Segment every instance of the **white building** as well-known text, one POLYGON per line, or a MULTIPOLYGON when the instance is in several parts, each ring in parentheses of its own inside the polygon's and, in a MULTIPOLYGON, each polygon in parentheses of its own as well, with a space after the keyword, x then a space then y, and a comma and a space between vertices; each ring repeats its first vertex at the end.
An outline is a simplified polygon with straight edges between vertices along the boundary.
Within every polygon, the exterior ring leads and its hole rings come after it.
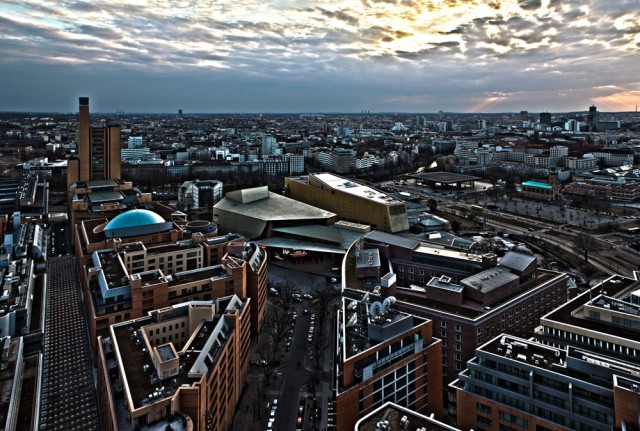
POLYGON ((130 136, 128 140, 128 148, 131 149, 143 148, 143 144, 142 137, 140 136, 130 136))

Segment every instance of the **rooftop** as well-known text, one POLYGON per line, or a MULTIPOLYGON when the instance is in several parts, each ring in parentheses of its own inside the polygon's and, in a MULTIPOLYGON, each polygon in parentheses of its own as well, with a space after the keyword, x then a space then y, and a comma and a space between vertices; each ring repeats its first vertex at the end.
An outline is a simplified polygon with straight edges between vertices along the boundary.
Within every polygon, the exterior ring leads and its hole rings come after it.
POLYGON ((415 412, 391 402, 388 402, 383 405, 369 414, 360 419, 356 424, 355 431, 378 431, 377 425, 381 422, 388 422, 389 430, 400 430, 404 429, 413 430, 436 431, 459 431, 457 429, 439 421, 415 412))
MULTIPOLYGON (((160 381, 149 351, 150 347, 145 330, 145 326, 159 323, 155 315, 118 324, 112 325, 113 338, 104 340, 106 349, 117 349, 120 356, 119 363, 124 373, 123 387, 130 392, 132 402, 135 408, 150 404, 171 396, 184 385, 190 386, 200 380, 202 369, 211 366, 217 359, 215 344, 225 342, 226 338, 224 334, 228 329, 222 317, 226 311, 242 307, 243 302, 234 295, 212 301, 193 301, 171 307, 171 318, 162 320, 162 324, 167 325, 184 319, 191 311, 189 307, 210 306, 215 303, 215 314, 211 320, 202 320, 196 324, 195 328, 189 328, 192 332, 188 335, 183 348, 178 352, 179 364, 178 373, 160 381)), ((158 345, 158 352, 164 361, 175 358, 171 344, 158 345)))
POLYGON ((552 187, 548 183, 544 183, 535 181, 524 181, 526 182, 522 182, 522 186, 526 186, 531 187, 545 189, 552 189, 552 187))
POLYGON ((144 209, 133 209, 118 215, 108 222, 104 229, 106 231, 136 227, 165 223, 165 220, 159 215, 152 211, 144 209))
POLYGON ((290 220, 311 220, 315 219, 319 220, 323 220, 335 217, 336 214, 315 207, 280 195, 272 192, 268 192, 268 197, 264 197, 256 200, 248 199, 246 201, 236 200, 228 194, 221 201, 216 204, 214 208, 236 213, 265 221, 290 220))
POLYGON ((393 309, 395 298, 389 297, 382 302, 376 301, 369 303, 363 300, 351 300, 343 297, 341 327, 344 327, 344 335, 342 344, 343 358, 349 358, 378 344, 409 331, 424 320, 415 316, 393 309))
MULTIPOLYGON (((541 318, 541 324, 546 327, 556 322, 569 325, 614 337, 620 337, 635 342, 640 342, 640 330, 628 326, 616 325, 611 322, 599 319, 595 319, 593 314, 589 314, 588 307, 599 307, 604 309, 607 304, 610 310, 613 298, 615 304, 627 300, 631 292, 637 289, 640 284, 639 281, 618 275, 614 275, 587 291, 541 318)), ((638 308, 629 303, 627 303, 627 309, 638 308)), ((624 315, 625 309, 619 311, 624 315)))
POLYGON ((500 287, 515 280, 519 279, 519 276, 506 269, 496 266, 497 267, 490 268, 461 280, 461 283, 475 289, 484 292, 488 292, 500 287))
POLYGON ((404 201, 396 199, 390 195, 379 191, 368 186, 357 183, 345 178, 328 173, 311 174, 311 175, 333 189, 359 197, 387 205, 391 205, 404 204, 404 201))
POLYGON ((423 180, 432 181, 438 182, 444 184, 454 184, 460 182, 472 181, 476 181, 482 179, 479 177, 473 176, 448 172, 429 172, 416 174, 411 175, 412 178, 423 179, 423 180))

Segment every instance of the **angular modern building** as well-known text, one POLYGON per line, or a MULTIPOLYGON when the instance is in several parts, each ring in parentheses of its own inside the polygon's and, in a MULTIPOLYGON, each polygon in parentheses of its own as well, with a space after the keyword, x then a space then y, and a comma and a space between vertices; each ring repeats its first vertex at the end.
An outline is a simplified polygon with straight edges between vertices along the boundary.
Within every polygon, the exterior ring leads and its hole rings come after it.
POLYGON ((98 393, 103 429, 116 431, 137 430, 145 426, 170 427, 188 430, 226 430, 230 428, 237 403, 245 383, 250 361, 250 300, 242 300, 235 295, 208 301, 192 301, 152 311, 147 316, 111 325, 107 335, 98 338, 98 393))
POLYGON ((477 349, 475 357, 467 363, 467 369, 450 385, 456 392, 457 426, 461 429, 488 430, 528 430, 532 431, 557 430, 596 430, 609 431, 613 429, 639 430, 638 406, 640 402, 640 367, 637 362, 624 361, 582 349, 570 347, 561 349, 507 335, 500 335, 477 349))
POLYGON ((221 226, 225 231, 237 232, 252 240, 261 237, 270 237, 274 229, 307 224, 328 225, 335 222, 336 214, 314 206, 270 192, 267 186, 263 186, 226 193, 225 197, 214 206, 213 220, 221 226))
POLYGON ((289 197, 294 199, 337 214, 338 218, 349 221, 370 225, 372 229, 392 233, 408 231, 409 225, 406 207, 405 203, 373 188, 359 184, 351 180, 328 173, 319 173, 306 176, 285 178, 285 187, 289 197))
POLYGON ((353 430, 358 419, 374 411, 385 403, 390 401, 424 414, 434 413, 437 419, 442 416, 442 395, 441 362, 442 348, 440 340, 432 338, 431 321, 396 310, 390 297, 384 302, 342 299, 342 306, 337 315, 336 354, 335 360, 337 376, 334 389, 335 397, 336 426, 338 431, 353 430))

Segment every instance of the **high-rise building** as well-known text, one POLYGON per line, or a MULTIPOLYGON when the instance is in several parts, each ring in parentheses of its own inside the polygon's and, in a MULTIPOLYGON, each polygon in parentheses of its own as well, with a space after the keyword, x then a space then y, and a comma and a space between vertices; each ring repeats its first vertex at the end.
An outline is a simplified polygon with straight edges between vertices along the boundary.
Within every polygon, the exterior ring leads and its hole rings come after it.
POLYGON ((588 124, 591 128, 595 127, 597 120, 598 115, 597 111, 597 107, 595 105, 591 105, 589 109, 588 118, 587 120, 588 124))
POLYGON ((539 120, 540 124, 551 125, 551 114, 548 112, 541 112, 539 115, 539 120))
POLYGON ((343 298, 342 306, 338 313, 336 362, 337 376, 335 384, 336 430, 353 430, 358 418, 370 413, 389 401, 423 414, 433 413, 438 420, 442 417, 442 364, 441 360, 442 350, 441 341, 432 337, 432 321, 395 310, 392 297, 382 302, 375 301, 369 304, 366 300, 350 300, 343 298))
POLYGON ((102 127, 90 127, 89 97, 79 97, 79 103, 78 155, 78 159, 70 159, 68 163, 67 183, 69 186, 74 183, 80 181, 84 182, 94 180, 119 179, 121 174, 121 145, 120 126, 109 124, 102 127))

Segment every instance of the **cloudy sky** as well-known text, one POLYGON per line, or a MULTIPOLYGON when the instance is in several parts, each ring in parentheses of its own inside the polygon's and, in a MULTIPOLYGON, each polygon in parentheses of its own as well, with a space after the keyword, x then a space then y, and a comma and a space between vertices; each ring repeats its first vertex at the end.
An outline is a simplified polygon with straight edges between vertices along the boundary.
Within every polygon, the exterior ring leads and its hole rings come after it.
POLYGON ((593 103, 602 111, 634 110, 640 103, 640 0, 359 0, 89 0, 0 0, 0 111, 77 111, 77 96, 90 96, 92 113, 122 110, 126 112, 271 112, 355 112, 368 111, 435 112, 439 110, 463 112, 548 111, 586 110, 593 103))

